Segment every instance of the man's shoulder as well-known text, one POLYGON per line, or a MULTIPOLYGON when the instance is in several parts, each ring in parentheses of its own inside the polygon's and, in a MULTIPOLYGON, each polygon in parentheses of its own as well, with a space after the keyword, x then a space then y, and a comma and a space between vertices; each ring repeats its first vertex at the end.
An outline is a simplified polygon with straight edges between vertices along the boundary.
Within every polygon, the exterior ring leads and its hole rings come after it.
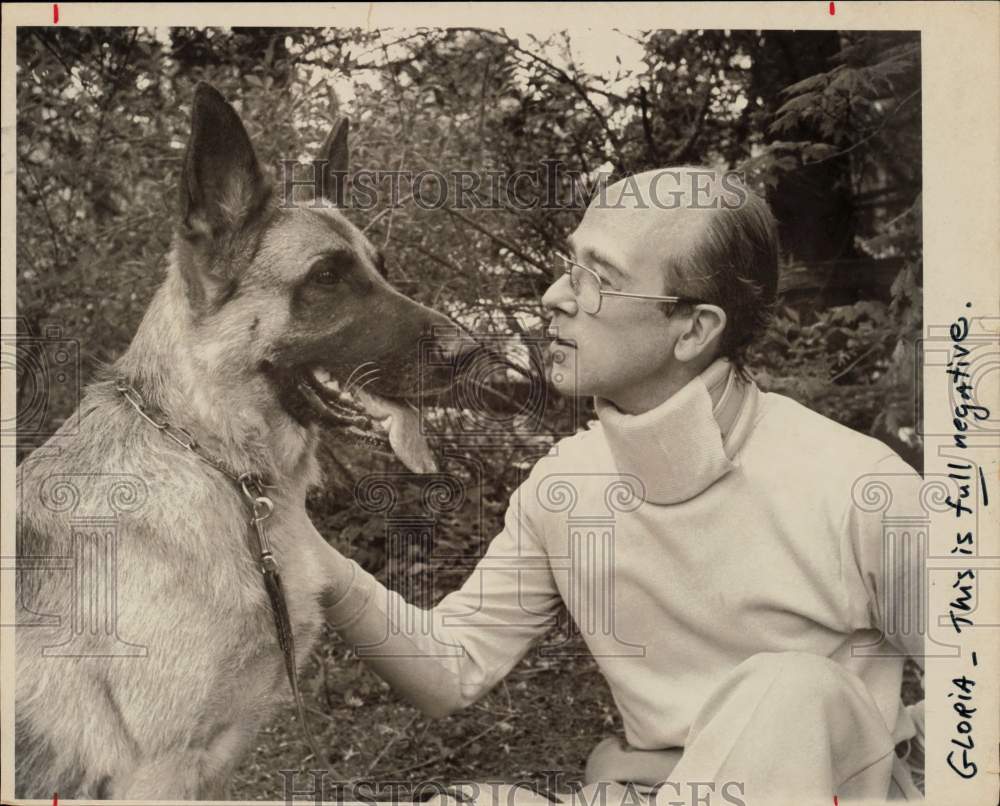
POLYGON ((515 495, 521 505, 531 510, 539 510, 545 517, 570 513, 580 516, 603 513, 609 496, 613 496, 615 501, 631 502, 640 499, 644 492, 641 480, 618 470, 599 421, 594 421, 575 434, 564 438, 555 443, 547 454, 539 459, 515 495))
POLYGON ((816 507, 827 506, 831 517, 838 518, 859 510, 870 511, 886 491, 902 511, 910 513, 919 499, 923 485, 923 478, 891 448, 879 440, 843 425, 785 396, 774 393, 763 393, 754 431, 745 444, 741 463, 749 482, 762 491, 773 491, 785 500, 800 499, 816 507))
POLYGON ((542 469, 549 473, 566 472, 589 469, 600 470, 611 461, 611 452, 604 437, 604 429, 599 420, 592 420, 572 436, 564 437, 553 444, 546 455, 540 458, 535 466, 535 470, 542 469))
POLYGON ((899 458, 897 454, 883 442, 840 423, 784 395, 773 392, 760 393, 761 402, 755 427, 749 441, 752 447, 785 460, 824 463, 835 457, 840 466, 869 467, 899 458))
POLYGON ((816 495, 825 490, 839 502, 846 493, 850 501, 866 485, 878 478, 908 487, 920 481, 920 476, 891 448, 882 441, 854 430, 823 415, 786 396, 775 393, 763 393, 754 429, 744 447, 741 463, 750 477, 759 476, 762 483, 769 485, 778 478, 787 489, 800 488, 802 494, 816 495))

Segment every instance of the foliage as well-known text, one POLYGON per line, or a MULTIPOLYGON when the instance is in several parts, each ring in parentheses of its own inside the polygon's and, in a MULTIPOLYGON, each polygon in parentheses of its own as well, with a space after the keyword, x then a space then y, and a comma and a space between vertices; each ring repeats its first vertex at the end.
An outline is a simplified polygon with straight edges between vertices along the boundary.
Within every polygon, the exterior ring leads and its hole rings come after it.
MULTIPOLYGON (((785 173, 811 169, 831 163, 842 164, 840 182, 851 198, 850 248, 840 253, 881 259, 900 258, 904 262, 888 293, 888 309, 874 317, 871 302, 862 300, 847 314, 834 310, 814 312, 814 324, 801 332, 806 350, 820 339, 830 348, 791 376, 783 388, 794 393, 796 385, 817 374, 839 384, 854 380, 852 392, 840 396, 832 389, 804 395, 820 410, 861 430, 869 430, 886 440, 912 463, 921 467, 921 443, 914 424, 917 372, 915 349, 921 330, 921 266, 920 55, 918 39, 889 33, 846 33, 832 68, 796 82, 782 90, 783 101, 768 129, 774 138, 794 136, 796 140, 775 140, 746 166, 777 189, 785 173), (852 325, 871 322, 871 326, 857 331, 852 325), (868 365, 868 376, 858 374, 868 365)), ((781 322, 780 316, 776 329, 788 332, 799 320, 781 322)))
MULTIPOLYGON (((318 147, 335 115, 348 111, 353 121, 354 167, 372 170, 544 172, 545 160, 561 160, 564 181, 557 188, 560 206, 538 204, 545 185, 522 185, 521 205, 482 186, 477 210, 450 203, 434 210, 416 203, 435 189, 400 185, 400 204, 392 207, 385 182, 376 209, 351 212, 389 256, 391 278, 400 289, 477 327, 534 347, 542 328, 539 298, 554 274, 549 257, 579 218, 582 201, 569 177, 584 183, 682 161, 742 169, 772 196, 791 264, 803 261, 816 272, 830 258, 905 259, 905 266, 888 295, 878 350, 866 359, 881 375, 834 377, 842 368, 833 352, 811 364, 782 367, 765 362, 766 379, 787 378, 784 389, 814 394, 792 378, 807 374, 830 393, 832 385, 912 386, 913 344, 919 328, 920 226, 919 39, 908 34, 855 32, 651 31, 618 40, 642 50, 641 62, 594 74, 580 66, 570 33, 541 39, 491 30, 370 31, 319 29, 20 29, 18 69, 18 311, 28 329, 53 321, 82 343, 85 376, 123 351, 157 282, 172 230, 179 159, 187 134, 191 89, 198 78, 213 82, 241 109, 265 164, 308 157, 318 147), (345 102, 338 99, 334 85, 354 92, 345 102)), ((913 430, 912 406, 886 408, 874 423, 869 412, 846 411, 846 420, 865 431, 876 425, 888 440, 913 430)), ((789 306, 821 328, 826 300, 819 294, 789 306)), ((65 416, 73 402, 55 389, 50 418, 65 416)))
MULTIPOLYGON (((39 334, 51 323, 82 345, 84 381, 124 351, 159 280, 174 224, 180 158, 188 133, 192 89, 197 80, 209 81, 238 106, 265 166, 313 155, 339 113, 351 115, 354 170, 544 173, 546 161, 561 161, 556 205, 537 204, 552 188, 528 183, 518 199, 480 187, 476 209, 457 205, 453 187, 445 206, 417 204, 432 187, 403 184, 394 206, 385 183, 375 209, 347 211, 388 255, 389 277, 402 291, 516 347, 536 360, 544 326, 539 299, 556 272, 549 257, 580 219, 584 192, 597 180, 682 162, 738 169, 768 195, 780 222, 787 260, 783 282, 800 270, 811 279, 793 294, 788 289, 752 364, 763 387, 783 392, 860 431, 875 433, 917 464, 921 453, 914 422, 914 346, 920 330, 921 228, 920 52, 918 35, 895 32, 685 31, 609 32, 605 50, 634 48, 641 56, 608 69, 588 67, 569 32, 542 38, 497 30, 209 29, 72 29, 18 29, 17 116, 17 301, 21 333, 39 334), (879 285, 874 278, 895 260, 902 266, 893 282, 879 285), (848 263, 861 273, 845 288, 834 281, 848 263)), ((500 526, 507 497, 546 439, 590 414, 587 400, 553 403, 530 428, 543 436, 486 452, 472 443, 450 460, 469 490, 466 504, 439 524, 456 555, 471 553, 500 526)), ((330 484, 309 502, 320 529, 374 571, 385 574, 384 519, 354 506, 350 492, 364 474, 394 466, 386 459, 340 445, 323 453, 330 484)), ((603 703, 578 725, 577 758, 606 730, 607 697, 592 666, 567 666, 559 696, 572 696, 584 668, 592 688, 581 695, 603 703)), ((53 425, 72 411, 74 396, 58 386, 51 389, 47 419, 53 425)), ((316 659, 316 679, 362 673, 330 668, 330 645, 316 659)), ((314 697, 340 696, 339 717, 350 723, 343 678, 314 697)), ((432 600, 461 578, 446 566, 434 580, 432 600)), ((410 571, 428 574, 427 556, 413 556, 410 571)), ((368 678, 360 698, 385 696, 368 678)), ((435 771, 459 775, 459 767, 438 764, 435 771)), ((387 725, 405 728, 399 713, 387 725)))

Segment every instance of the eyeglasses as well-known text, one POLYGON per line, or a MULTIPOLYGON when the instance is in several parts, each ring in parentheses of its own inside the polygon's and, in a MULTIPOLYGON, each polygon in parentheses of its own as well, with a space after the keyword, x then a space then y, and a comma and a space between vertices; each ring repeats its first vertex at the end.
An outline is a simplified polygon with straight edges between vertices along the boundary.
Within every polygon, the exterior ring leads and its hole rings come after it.
POLYGON ((615 291, 606 289, 602 278, 596 271, 574 261, 565 255, 557 252, 556 254, 566 265, 565 274, 569 276, 570 285, 581 310, 588 314, 596 314, 600 309, 603 297, 609 296, 677 304, 702 304, 701 301, 686 297, 676 296, 662 296, 615 291))

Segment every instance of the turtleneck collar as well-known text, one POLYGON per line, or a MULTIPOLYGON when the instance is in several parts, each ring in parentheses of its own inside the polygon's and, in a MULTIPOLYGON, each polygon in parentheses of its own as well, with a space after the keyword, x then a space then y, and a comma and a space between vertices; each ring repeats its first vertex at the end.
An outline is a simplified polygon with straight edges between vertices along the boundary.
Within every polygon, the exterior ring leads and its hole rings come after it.
POLYGON ((757 390, 755 385, 742 380, 727 360, 719 359, 698 376, 656 408, 638 415, 624 414, 609 401, 597 398, 595 407, 618 471, 638 477, 645 487, 645 501, 662 505, 679 503, 698 495, 735 467, 732 460, 746 436, 756 404, 757 390))

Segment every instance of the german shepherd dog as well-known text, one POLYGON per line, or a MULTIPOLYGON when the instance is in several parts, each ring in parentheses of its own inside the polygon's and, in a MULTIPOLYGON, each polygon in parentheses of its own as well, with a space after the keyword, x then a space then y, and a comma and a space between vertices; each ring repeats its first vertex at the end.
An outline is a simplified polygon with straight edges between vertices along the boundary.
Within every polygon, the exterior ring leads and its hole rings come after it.
POLYGON ((286 695, 286 671, 257 557, 250 549, 249 511, 239 484, 211 464, 264 477, 273 510, 266 526, 281 573, 300 665, 321 632, 325 558, 332 551, 310 521, 304 505, 307 489, 321 481, 315 451, 323 421, 369 433, 387 442, 414 472, 435 466, 411 405, 414 390, 442 390, 453 378, 452 369, 477 346, 449 320, 396 292, 380 274, 380 254, 336 207, 348 163, 346 120, 329 135, 316 168, 313 198, 296 206, 284 206, 265 177, 237 112, 212 87, 200 83, 194 96, 191 134, 182 169, 179 223, 166 274, 127 352, 86 390, 74 433, 57 434, 59 451, 39 450, 18 468, 19 557, 72 557, 79 532, 115 531, 112 580, 93 583, 112 602, 113 646, 108 650, 107 624, 76 624, 89 562, 106 561, 85 553, 61 569, 19 570, 16 640, 16 792, 32 798, 169 799, 225 798, 227 781, 256 731, 286 695), (419 369, 418 347, 436 338, 437 357, 435 374, 419 369), (120 500, 111 527, 87 516, 107 511, 118 490, 120 500), (123 480, 135 483, 122 497, 123 480))

